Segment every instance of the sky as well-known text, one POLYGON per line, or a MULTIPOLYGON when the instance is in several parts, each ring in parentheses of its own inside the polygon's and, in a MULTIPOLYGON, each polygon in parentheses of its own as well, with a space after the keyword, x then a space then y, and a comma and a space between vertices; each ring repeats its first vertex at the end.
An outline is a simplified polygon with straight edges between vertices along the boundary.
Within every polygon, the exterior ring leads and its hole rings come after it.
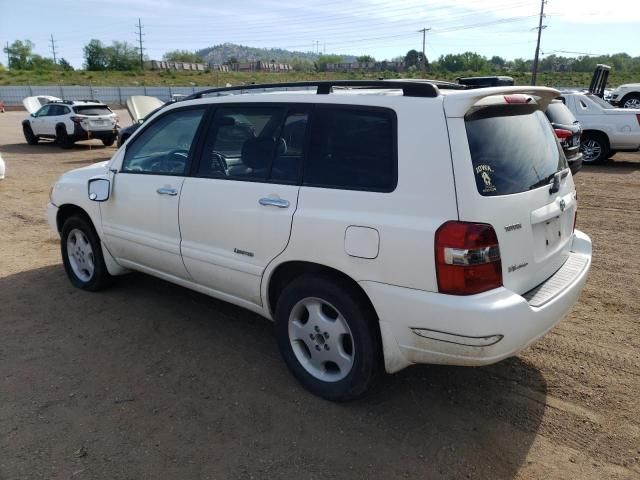
MULTIPOLYGON (((100 0, 21 0, 0 0, 0 41, 3 46, 17 39, 29 39, 35 43, 35 52, 51 58, 51 34, 54 39, 58 58, 64 57, 76 68, 83 66, 82 47, 94 37, 108 44, 115 40, 137 44, 137 21, 141 18, 145 54, 151 59, 161 59, 165 52, 176 49, 196 50, 227 42, 257 47, 278 47, 293 50, 359 55, 369 54, 380 60, 403 56, 410 49, 422 50, 422 28, 430 28, 426 35, 426 55, 431 60, 443 54, 473 51, 489 57, 498 55, 508 59, 534 56, 540 4, 539 0, 289 0, 100 0)), ((548 0, 545 5, 541 51, 545 55, 609 54, 623 52, 640 57, 640 0, 548 0)), ((0 61, 6 65, 6 55, 0 61)))

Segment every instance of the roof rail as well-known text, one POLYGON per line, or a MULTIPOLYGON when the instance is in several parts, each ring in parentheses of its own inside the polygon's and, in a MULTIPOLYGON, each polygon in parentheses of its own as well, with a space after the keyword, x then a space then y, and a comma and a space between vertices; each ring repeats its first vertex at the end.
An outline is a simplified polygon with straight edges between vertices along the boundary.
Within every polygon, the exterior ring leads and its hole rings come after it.
MULTIPOLYGON (((268 89, 307 87, 317 87, 317 94, 327 94, 331 93, 333 87, 350 87, 376 89, 402 89, 404 96, 419 97, 437 97, 439 93, 437 87, 441 85, 446 86, 445 88, 452 88, 448 82, 444 82, 421 80, 334 80, 330 81, 309 81, 256 84, 208 89, 197 92, 182 99, 180 101, 203 98, 203 96, 217 93, 232 92, 237 91, 241 93, 245 91, 268 89)), ((457 85, 458 89, 462 86, 457 85)))

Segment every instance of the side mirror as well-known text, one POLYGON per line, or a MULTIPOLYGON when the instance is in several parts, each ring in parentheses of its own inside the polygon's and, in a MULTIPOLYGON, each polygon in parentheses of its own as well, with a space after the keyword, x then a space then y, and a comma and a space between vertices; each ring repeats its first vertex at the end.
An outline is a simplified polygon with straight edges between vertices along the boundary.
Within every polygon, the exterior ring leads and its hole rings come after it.
POLYGON ((36 117, 35 113, 31 113, 30 116, 32 117, 36 117))
POLYGON ((97 179, 90 179, 88 185, 88 196, 91 201, 102 202, 109 200, 110 190, 110 181, 107 179, 95 178, 97 179))

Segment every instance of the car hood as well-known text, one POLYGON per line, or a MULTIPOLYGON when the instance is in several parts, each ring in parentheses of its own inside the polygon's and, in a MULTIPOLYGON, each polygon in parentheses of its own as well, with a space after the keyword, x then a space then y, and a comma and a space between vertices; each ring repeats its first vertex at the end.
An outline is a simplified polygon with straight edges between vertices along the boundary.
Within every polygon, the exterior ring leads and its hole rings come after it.
POLYGON ((629 89, 640 89, 640 83, 632 83, 630 84, 624 84, 619 86, 614 90, 629 89))
POLYGON ((94 176, 100 175, 106 173, 108 169, 109 160, 96 163, 83 167, 72 170, 67 172, 62 175, 61 179, 88 179, 94 176))
POLYGON ((23 99, 23 104, 26 110, 31 114, 35 113, 37 111, 44 105, 53 101, 61 101, 57 97, 45 95, 35 96, 27 97, 23 99))
POLYGON ((166 103, 156 97, 148 96, 130 96, 126 102, 127 109, 134 123, 136 123, 141 119, 145 118, 149 113, 163 105, 166 103))

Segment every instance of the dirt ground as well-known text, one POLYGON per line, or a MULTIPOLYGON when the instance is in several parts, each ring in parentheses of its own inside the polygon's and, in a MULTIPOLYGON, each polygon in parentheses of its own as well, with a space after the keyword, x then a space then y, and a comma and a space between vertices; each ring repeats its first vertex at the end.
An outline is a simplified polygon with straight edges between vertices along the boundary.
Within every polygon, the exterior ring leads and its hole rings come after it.
POLYGON ((580 207, 577 225, 592 237, 594 244, 593 270, 579 303, 555 330, 516 357, 486 368, 416 366, 387 378, 379 389, 361 401, 336 405, 310 395, 297 384, 279 357, 271 323, 247 311, 141 274, 122 276, 113 288, 101 293, 86 293, 72 288, 62 269, 57 238, 48 228, 44 214, 50 185, 64 171, 108 158, 116 151, 97 142, 80 144, 69 152, 52 145, 26 146, 19 127, 23 112, 0 113, 0 151, 7 164, 7 178, 0 182, 0 479, 319 479, 394 478, 501 479, 505 478, 640 479, 640 258, 636 251, 640 229, 640 154, 620 154, 603 166, 586 168, 576 176, 580 207))

